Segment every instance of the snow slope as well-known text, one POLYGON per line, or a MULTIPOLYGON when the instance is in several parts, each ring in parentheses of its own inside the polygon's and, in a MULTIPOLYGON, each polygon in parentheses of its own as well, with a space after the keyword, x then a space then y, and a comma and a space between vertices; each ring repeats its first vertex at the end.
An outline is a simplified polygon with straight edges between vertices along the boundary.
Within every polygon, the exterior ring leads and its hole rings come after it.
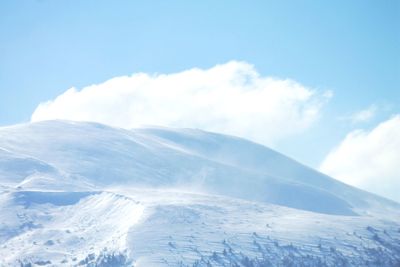
POLYGON ((39 266, 219 266, 275 266, 279 265, 318 266, 356 265, 393 266, 400 263, 400 204, 344 184, 309 168, 268 148, 240 138, 190 129, 175 129, 156 127, 128 130, 113 128, 101 124, 63 121, 47 121, 0 128, 0 266, 16 266, 33 264, 39 266))

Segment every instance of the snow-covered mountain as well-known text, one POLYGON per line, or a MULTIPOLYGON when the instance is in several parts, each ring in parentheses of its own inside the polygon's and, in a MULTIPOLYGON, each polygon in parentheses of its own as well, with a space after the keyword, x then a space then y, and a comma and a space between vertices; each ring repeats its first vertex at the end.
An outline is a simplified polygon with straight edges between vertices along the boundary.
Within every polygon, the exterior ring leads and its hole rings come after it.
POLYGON ((225 266, 398 266, 400 262, 400 204, 341 183, 268 148, 240 138, 190 129, 175 129, 155 127, 129 130, 114 128, 95 123, 59 121, 48 121, 0 128, 0 266, 225 266))

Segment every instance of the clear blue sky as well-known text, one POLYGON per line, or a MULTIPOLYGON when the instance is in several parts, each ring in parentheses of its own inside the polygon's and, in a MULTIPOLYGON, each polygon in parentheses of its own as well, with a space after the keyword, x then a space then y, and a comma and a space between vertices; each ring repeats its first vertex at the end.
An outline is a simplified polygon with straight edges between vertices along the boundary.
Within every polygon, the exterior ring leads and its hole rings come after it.
POLYGON ((323 120, 300 139, 281 144, 281 150, 313 166, 354 126, 338 122, 337 118, 375 104, 383 107, 375 121, 400 111, 400 1, 347 1, 152 1, 49 1, 6 0, 0 2, 0 126, 28 121, 38 103, 53 98, 72 86, 79 88, 117 76, 129 74, 140 71, 154 73, 170 73, 194 67, 206 68, 231 60, 243 60, 255 65, 261 74, 293 79, 309 87, 333 90, 334 96, 325 109, 323 120), (313 152, 310 156, 310 145, 313 152))

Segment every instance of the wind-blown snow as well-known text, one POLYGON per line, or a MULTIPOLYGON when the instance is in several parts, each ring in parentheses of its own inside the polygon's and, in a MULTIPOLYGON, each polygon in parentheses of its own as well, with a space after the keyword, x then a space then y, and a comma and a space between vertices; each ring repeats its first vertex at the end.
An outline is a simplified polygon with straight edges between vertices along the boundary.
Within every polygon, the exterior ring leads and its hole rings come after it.
POLYGON ((236 264, 240 266, 272 266, 304 263, 305 266, 369 265, 382 266, 394 266, 400 263, 400 205, 396 203, 344 184, 298 163, 268 148, 239 138, 191 129, 175 129, 156 127, 130 130, 114 128, 94 123, 58 121, 47 121, 0 128, 0 265, 10 266, 31 264, 53 266, 180 266, 230 266, 236 264))

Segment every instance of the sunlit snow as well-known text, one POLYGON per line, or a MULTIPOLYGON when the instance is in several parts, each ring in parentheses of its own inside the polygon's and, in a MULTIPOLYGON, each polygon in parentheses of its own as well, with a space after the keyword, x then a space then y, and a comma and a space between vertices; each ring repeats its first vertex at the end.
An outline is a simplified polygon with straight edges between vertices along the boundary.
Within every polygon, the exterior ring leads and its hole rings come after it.
POLYGON ((240 138, 192 129, 177 129, 154 127, 128 130, 92 123, 61 121, 47 121, 0 128, 0 266, 266 266, 398 266, 400 262, 400 204, 347 185, 311 169, 268 148, 240 138))

